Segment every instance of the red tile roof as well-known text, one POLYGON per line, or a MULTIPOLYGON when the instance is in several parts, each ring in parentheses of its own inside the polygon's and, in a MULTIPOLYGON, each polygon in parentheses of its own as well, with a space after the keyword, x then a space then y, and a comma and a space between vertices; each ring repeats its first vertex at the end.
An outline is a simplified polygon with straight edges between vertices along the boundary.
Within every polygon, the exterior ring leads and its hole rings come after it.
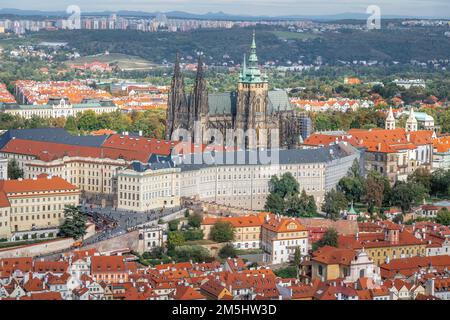
POLYGON ((431 266, 439 271, 446 269, 444 268, 450 269, 450 256, 446 255, 444 256, 416 257, 397 259, 392 260, 388 263, 381 264, 380 267, 381 276, 384 278, 390 278, 394 276, 399 273, 405 276, 410 276, 417 272, 423 268, 427 268, 431 266))
POLYGON ((205 296, 196 290, 195 291, 192 287, 186 286, 178 286, 176 289, 175 293, 173 295, 174 300, 205 300, 206 298, 205 296))
POLYGON ((19 257, 15 258, 6 258, 0 259, 0 271, 3 273, 9 274, 15 271, 15 270, 19 270, 23 272, 28 272, 32 270, 33 259, 28 257, 19 257))
POLYGON ((356 249, 369 248, 374 248, 394 246, 399 246, 420 245, 425 243, 418 239, 412 234, 406 230, 399 233, 399 242, 390 242, 385 240, 385 233, 359 233, 357 240, 355 235, 340 235, 338 239, 339 247, 342 248, 356 249))
POLYGON ((280 233, 281 232, 290 232, 307 231, 307 228, 306 228, 301 224, 299 220, 294 218, 277 217, 273 217, 268 220, 269 221, 265 220, 262 227, 272 231, 280 233))
POLYGON ((327 265, 331 264, 350 265, 351 261, 355 258, 356 254, 355 250, 349 249, 345 249, 328 246, 325 246, 313 252, 313 256, 311 260, 327 265))
POLYGON ((94 256, 91 260, 91 274, 102 273, 120 273, 127 272, 126 265, 122 256, 94 256))
POLYGON ((69 263, 65 261, 35 261, 34 263, 33 270, 34 272, 43 273, 51 272, 52 273, 64 273, 68 270, 69 266, 69 263))
POLYGON ((395 153, 401 150, 414 149, 418 146, 423 145, 432 144, 433 131, 421 130, 413 132, 407 132, 401 128, 390 130, 376 128, 376 129, 365 130, 361 129, 350 129, 347 134, 339 135, 314 134, 305 140, 305 145, 310 146, 318 146, 322 145, 327 146, 333 143, 341 141, 346 141, 355 147, 364 147, 370 152, 395 153))
POLYGON ((49 178, 26 179, 20 180, 4 180, 0 181, 0 191, 5 193, 9 196, 18 193, 34 192, 49 191, 57 192, 58 191, 77 191, 78 189, 76 186, 71 184, 65 180, 57 176, 49 178))
POLYGON ((24 296, 19 299, 21 300, 63 300, 60 292, 41 292, 39 293, 33 293, 29 296, 24 296))

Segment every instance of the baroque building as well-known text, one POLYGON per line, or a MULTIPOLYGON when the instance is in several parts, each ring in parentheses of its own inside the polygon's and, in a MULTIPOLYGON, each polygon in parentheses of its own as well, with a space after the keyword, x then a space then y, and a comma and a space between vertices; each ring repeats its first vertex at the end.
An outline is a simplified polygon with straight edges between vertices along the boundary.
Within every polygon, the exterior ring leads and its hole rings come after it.
POLYGON ((176 62, 168 101, 166 135, 167 140, 181 140, 186 138, 179 134, 178 129, 185 129, 189 132, 191 141, 207 143, 215 142, 220 144, 229 141, 243 145, 248 149, 270 146, 274 147, 278 146, 292 148, 300 144, 311 132, 311 121, 306 115, 295 110, 291 104, 286 91, 270 91, 266 75, 262 73, 259 67, 256 48, 255 33, 253 39, 248 64, 245 55, 236 91, 220 93, 208 93, 201 57, 199 59, 196 79, 191 94, 185 94, 185 87, 178 56, 176 62), (219 131, 225 141, 219 141, 215 135, 219 131), (195 134, 201 133, 202 141, 196 140, 195 134), (226 135, 230 129, 236 136, 230 137, 226 135), (240 129, 246 135, 239 135, 235 133, 240 129))

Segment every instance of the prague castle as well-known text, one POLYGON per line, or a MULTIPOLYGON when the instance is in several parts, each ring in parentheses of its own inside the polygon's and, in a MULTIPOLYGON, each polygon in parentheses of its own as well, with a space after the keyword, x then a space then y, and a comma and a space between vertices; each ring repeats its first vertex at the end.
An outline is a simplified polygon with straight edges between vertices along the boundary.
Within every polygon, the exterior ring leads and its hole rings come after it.
POLYGON ((244 141, 234 141, 250 149, 267 146, 274 140, 281 148, 294 148, 298 145, 311 133, 311 121, 305 114, 295 111, 285 91, 270 91, 267 76, 260 71, 256 49, 255 33, 253 39, 248 64, 245 55, 236 91, 220 93, 208 93, 201 58, 199 60, 196 79, 193 90, 190 94, 186 94, 178 57, 176 62, 168 101, 166 135, 166 139, 178 140, 182 137, 174 135, 178 129, 187 129, 190 133, 194 142, 194 127, 196 123, 200 124, 200 131, 203 137, 201 142, 208 143, 214 141, 215 136, 209 136, 204 133, 209 129, 218 130, 225 139, 227 130, 236 130, 240 129, 246 132, 252 131, 256 135, 255 139, 247 136, 244 141), (278 138, 269 136, 274 129, 278 131, 278 138))

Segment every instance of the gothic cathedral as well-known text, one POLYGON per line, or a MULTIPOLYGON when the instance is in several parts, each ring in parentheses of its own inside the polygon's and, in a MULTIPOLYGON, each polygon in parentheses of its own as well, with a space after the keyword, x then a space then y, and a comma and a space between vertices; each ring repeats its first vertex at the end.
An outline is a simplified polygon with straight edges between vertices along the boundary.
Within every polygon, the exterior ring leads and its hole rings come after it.
POLYGON ((293 108, 285 91, 270 91, 267 76, 260 71, 256 49, 255 33, 253 39, 248 64, 245 56, 239 79, 237 91, 221 93, 208 93, 203 70, 203 64, 200 56, 198 63, 197 74, 192 92, 188 95, 185 94, 185 88, 178 55, 175 65, 173 78, 169 95, 167 113, 166 139, 178 140, 182 137, 173 136, 177 129, 185 129, 190 131, 193 142, 195 126, 201 126, 196 129, 202 132, 202 143, 209 143, 214 141, 215 137, 205 134, 208 130, 213 132, 218 130, 225 138, 227 131, 240 129, 246 132, 254 132, 256 137, 245 138, 245 147, 249 149, 270 146, 270 141, 276 140, 277 146, 285 148, 296 148, 311 132, 311 120, 304 114, 297 111, 293 108), (275 131, 277 136, 269 136, 275 131))

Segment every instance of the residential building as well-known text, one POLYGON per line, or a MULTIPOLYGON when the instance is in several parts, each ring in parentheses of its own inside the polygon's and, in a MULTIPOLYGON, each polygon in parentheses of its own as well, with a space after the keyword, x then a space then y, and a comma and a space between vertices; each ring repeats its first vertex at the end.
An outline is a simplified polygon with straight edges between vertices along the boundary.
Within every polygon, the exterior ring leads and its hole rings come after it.
POLYGON ((385 221, 383 227, 383 232, 359 232, 355 235, 340 235, 338 240, 339 244, 339 248, 345 248, 357 250, 364 249, 372 260, 378 265, 383 263, 392 259, 419 256, 426 256, 426 242, 416 238, 412 233, 389 221, 385 221))
POLYGON ((159 226, 145 226, 139 229, 139 246, 142 252, 152 252, 156 248, 161 248, 163 247, 167 237, 165 236, 163 228, 159 226))
POLYGON ((78 81, 56 81, 40 82, 28 80, 19 80, 15 82, 15 94, 20 104, 39 105, 44 105, 48 104, 49 100, 56 99, 58 100, 63 99, 67 99, 70 104, 78 104, 85 100, 111 100, 112 96, 108 93, 106 91, 93 89, 78 81))
POLYGON ((450 136, 443 136, 433 139, 433 163, 432 168, 435 170, 439 169, 450 170, 450 136))
POLYGON ((442 300, 450 300, 450 278, 446 277, 448 278, 432 278, 428 280, 425 284, 426 293, 429 295, 433 296, 442 300))
POLYGON ((256 249, 261 247, 261 229, 263 222, 262 214, 258 215, 252 215, 237 217, 216 217, 212 216, 204 218, 201 224, 201 228, 203 231, 205 239, 209 239, 211 230, 215 223, 219 221, 230 223, 234 229, 234 236, 233 245, 238 249, 256 249))
POLYGON ((64 210, 67 205, 79 205, 80 190, 74 185, 59 177, 54 176, 42 175, 32 179, 24 179, 0 181, 0 206, 1 210, 0 221, 0 237, 9 239, 11 236, 17 240, 17 236, 26 239, 43 229, 49 229, 52 236, 56 236, 57 229, 64 221, 64 210))
POLYGON ((355 283, 361 278, 369 279, 375 285, 381 283, 380 271, 364 249, 360 250, 344 249, 326 246, 314 251, 311 259, 312 267, 312 281, 319 279, 322 281, 326 281, 340 279, 347 283, 355 283))
POLYGON ((308 230, 300 223, 298 219, 292 218, 287 218, 279 216, 267 215, 266 216, 262 225, 261 242, 261 247, 264 251, 264 261, 273 264, 286 263, 294 260, 295 251, 298 250, 301 256, 306 256, 308 248, 308 230))
POLYGON ((135 270, 136 266, 135 266, 134 262, 126 262, 123 256, 106 256, 94 255, 91 259, 91 275, 94 280, 98 282, 102 281, 106 283, 123 283, 128 281, 128 278, 131 271, 135 270))
POLYGON ((425 168, 431 171, 433 162, 433 146, 432 142, 435 135, 434 131, 422 130, 417 130, 417 123, 413 117, 407 126, 410 131, 405 130, 388 123, 389 130, 383 129, 372 129, 368 130, 358 129, 351 129, 347 134, 313 134, 305 141, 305 145, 309 148, 314 147, 321 147, 335 144, 341 141, 346 141, 356 148, 364 150, 364 172, 375 171, 387 177, 392 185, 399 181, 406 181, 407 177, 418 168, 425 168))
POLYGON ((391 300, 415 300, 418 295, 425 294, 425 287, 420 284, 416 284, 412 283, 399 279, 392 280, 387 280, 382 283, 389 288, 390 296, 391 300))
POLYGON ((445 255, 441 256, 434 256, 428 257, 420 256, 396 259, 394 259, 386 263, 380 264, 380 269, 381 275, 383 279, 388 279, 392 278, 396 276, 407 278, 415 275, 420 273, 439 272, 437 273, 444 272, 450 268, 450 255, 445 255))
POLYGON ((308 230, 301 223, 299 219, 293 218, 287 218, 267 213, 258 213, 260 214, 234 217, 205 216, 201 224, 201 229, 203 230, 205 239, 209 239, 211 230, 215 223, 220 222, 228 222, 233 226, 235 236, 232 244, 238 249, 262 249, 264 253, 263 261, 273 264, 288 262, 294 259, 295 250, 299 248, 301 256, 306 256, 308 251, 308 230))

